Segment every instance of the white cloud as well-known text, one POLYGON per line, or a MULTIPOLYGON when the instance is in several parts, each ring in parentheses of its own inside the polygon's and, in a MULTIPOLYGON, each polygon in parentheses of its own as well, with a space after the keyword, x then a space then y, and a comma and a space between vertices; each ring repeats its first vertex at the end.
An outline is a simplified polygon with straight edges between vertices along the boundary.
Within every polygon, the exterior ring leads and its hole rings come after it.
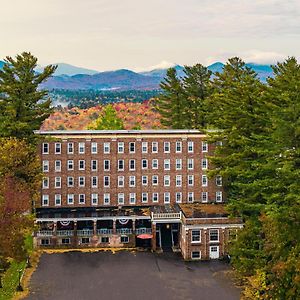
POLYGON ((165 60, 162 61, 158 64, 147 67, 141 68, 134 68, 135 71, 142 72, 150 71, 158 69, 166 69, 172 67, 176 65, 175 63, 169 62, 165 60))

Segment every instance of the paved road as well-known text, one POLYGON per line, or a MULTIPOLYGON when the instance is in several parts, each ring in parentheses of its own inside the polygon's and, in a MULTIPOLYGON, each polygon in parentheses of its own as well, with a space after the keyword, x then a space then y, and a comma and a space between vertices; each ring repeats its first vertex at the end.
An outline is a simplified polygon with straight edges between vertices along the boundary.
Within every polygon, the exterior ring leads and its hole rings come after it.
POLYGON ((38 267, 31 280, 30 287, 31 292, 26 300, 44 300, 48 299, 63 300, 91 300, 98 299, 113 300, 117 299, 132 300, 175 300, 179 299, 186 300, 192 299, 203 300, 232 300, 239 299, 240 290, 234 287, 228 278, 224 274, 229 266, 217 261, 205 262, 184 262, 180 257, 173 253, 157 254, 146 252, 130 252, 122 251, 115 254, 108 252, 85 253, 73 252, 58 254, 43 254, 38 267))

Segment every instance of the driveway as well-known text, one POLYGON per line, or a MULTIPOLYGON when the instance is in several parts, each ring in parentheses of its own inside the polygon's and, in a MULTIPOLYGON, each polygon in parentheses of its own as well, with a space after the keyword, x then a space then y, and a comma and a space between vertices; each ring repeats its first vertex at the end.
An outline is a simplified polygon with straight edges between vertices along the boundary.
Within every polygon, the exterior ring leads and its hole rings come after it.
POLYGON ((206 300, 232 300, 239 299, 240 290, 233 285, 231 281, 225 273, 229 269, 227 265, 218 261, 202 262, 184 262, 179 255, 171 253, 156 254, 148 252, 133 252, 121 251, 114 254, 110 252, 100 252, 90 253, 72 252, 56 254, 43 254, 38 267, 31 279, 30 286, 30 295, 25 299, 30 300, 41 300, 50 299, 61 300, 109 299, 152 300, 160 299, 165 300, 189 299, 206 300))

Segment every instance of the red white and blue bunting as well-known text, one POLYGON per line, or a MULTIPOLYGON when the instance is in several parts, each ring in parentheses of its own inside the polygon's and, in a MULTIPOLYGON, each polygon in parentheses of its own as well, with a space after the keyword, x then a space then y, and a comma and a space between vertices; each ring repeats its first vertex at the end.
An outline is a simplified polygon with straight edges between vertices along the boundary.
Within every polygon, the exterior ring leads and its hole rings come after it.
POLYGON ((119 223, 122 225, 126 225, 128 223, 129 219, 118 219, 119 223))

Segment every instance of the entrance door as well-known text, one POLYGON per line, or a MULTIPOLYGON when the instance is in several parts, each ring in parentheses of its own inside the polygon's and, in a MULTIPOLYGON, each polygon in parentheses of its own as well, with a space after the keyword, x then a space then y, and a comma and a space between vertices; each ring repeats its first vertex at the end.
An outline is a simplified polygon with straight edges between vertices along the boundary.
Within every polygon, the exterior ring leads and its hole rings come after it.
POLYGON ((172 251, 173 241, 172 242, 172 237, 171 224, 160 224, 161 242, 161 246, 163 250, 163 251, 168 252, 172 251))
POLYGON ((219 246, 210 246, 210 254, 209 252, 210 259, 218 259, 219 257, 219 246))

